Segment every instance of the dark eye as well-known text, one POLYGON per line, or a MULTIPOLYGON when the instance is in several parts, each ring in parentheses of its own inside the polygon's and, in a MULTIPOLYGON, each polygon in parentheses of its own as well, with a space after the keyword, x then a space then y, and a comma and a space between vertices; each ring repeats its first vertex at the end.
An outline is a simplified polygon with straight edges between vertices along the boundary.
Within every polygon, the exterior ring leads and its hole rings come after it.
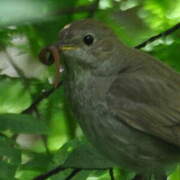
POLYGON ((85 44, 89 46, 89 45, 93 44, 94 38, 92 35, 86 35, 83 40, 85 44))

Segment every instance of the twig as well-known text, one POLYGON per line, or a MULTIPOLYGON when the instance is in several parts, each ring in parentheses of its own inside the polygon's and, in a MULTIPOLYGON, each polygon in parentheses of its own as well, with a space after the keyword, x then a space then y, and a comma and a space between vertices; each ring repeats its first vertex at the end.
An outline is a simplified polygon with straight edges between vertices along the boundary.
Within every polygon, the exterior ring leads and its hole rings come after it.
POLYGON ((111 180, 115 180, 114 173, 113 172, 113 168, 110 168, 109 171, 109 173, 111 180))
POLYGON ((31 106, 24 110, 22 113, 30 113, 34 111, 39 103, 43 100, 49 97, 56 89, 62 85, 62 81, 60 82, 59 82, 56 88, 54 87, 48 90, 46 90, 40 94, 38 98, 31 104, 31 106))
POLYGON ((162 37, 169 35, 179 29, 180 29, 180 23, 177 24, 163 32, 160 33, 156 35, 151 37, 143 42, 136 46, 134 47, 138 49, 139 49, 144 47, 148 44, 162 37))
POLYGON ((55 168, 44 174, 42 174, 34 178, 33 180, 44 180, 54 175, 67 169, 73 169, 72 173, 64 180, 69 180, 82 170, 106 170, 109 168, 83 168, 85 169, 81 168, 65 167, 64 167, 61 165, 60 165, 55 168))
POLYGON ((64 179, 66 180, 70 180, 71 179, 81 171, 81 169, 77 168, 76 170, 75 168, 69 176, 64 179))
POLYGON ((33 179, 34 180, 44 180, 50 177, 51 176, 52 176, 60 172, 65 170, 67 168, 63 168, 61 165, 52 170, 44 174, 38 176, 33 179))

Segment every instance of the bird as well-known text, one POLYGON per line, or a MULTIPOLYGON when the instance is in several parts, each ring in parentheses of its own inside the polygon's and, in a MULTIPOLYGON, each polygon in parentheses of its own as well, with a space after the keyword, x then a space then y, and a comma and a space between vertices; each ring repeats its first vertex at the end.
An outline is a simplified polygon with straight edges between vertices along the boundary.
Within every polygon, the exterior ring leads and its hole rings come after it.
POLYGON ((65 91, 68 100, 73 114, 77 120, 85 135, 99 153, 121 167, 142 175, 142 180, 149 180, 153 177, 156 180, 166 180, 169 171, 180 162, 180 74, 154 57, 140 50, 125 45, 109 27, 101 22, 93 19, 86 19, 77 21, 65 26, 60 32, 58 41, 55 45, 60 55, 63 68, 63 79, 65 91))

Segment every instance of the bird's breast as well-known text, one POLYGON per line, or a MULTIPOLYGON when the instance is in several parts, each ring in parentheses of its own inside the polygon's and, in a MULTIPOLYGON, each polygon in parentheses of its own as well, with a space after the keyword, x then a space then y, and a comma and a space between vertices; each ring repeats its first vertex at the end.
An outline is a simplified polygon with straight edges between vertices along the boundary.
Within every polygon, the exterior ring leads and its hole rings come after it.
MULTIPOLYGON (((73 78, 66 82, 65 87, 65 91, 68 97, 72 110, 84 133, 96 148, 110 159, 120 165, 126 167, 139 171, 142 167, 151 167, 153 171, 161 166, 163 161, 165 166, 169 163, 167 159, 168 153, 162 150, 164 146, 168 149, 163 143, 158 140, 153 138, 130 127, 123 123, 118 119, 111 114, 106 103, 106 97, 108 93, 109 88, 113 80, 113 76, 109 79, 105 78, 98 78, 92 77, 86 76, 88 77, 81 77, 78 79, 73 78)), ((148 172, 148 168, 146 169, 148 172)))
POLYGON ((102 107, 106 107, 106 103, 105 101, 108 89, 113 79, 113 77, 98 77, 94 76, 91 74, 86 74, 84 75, 78 76, 74 76, 68 79, 67 80, 65 86, 65 91, 69 100, 73 112, 76 118, 79 122, 82 128, 85 129, 88 127, 94 126, 94 122, 96 124, 99 119, 100 114, 102 107))

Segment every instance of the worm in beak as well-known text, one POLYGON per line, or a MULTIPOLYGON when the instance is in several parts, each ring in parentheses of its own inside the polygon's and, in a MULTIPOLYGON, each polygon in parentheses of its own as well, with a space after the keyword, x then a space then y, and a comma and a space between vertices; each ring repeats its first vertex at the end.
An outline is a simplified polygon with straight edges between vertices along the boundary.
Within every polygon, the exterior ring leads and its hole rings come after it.
POLYGON ((54 87, 56 88, 58 85, 60 81, 60 76, 61 72, 59 71, 61 71, 60 56, 61 51, 60 48, 57 47, 59 46, 53 45, 46 47, 41 50, 39 54, 39 58, 42 63, 46 65, 50 65, 55 64, 56 74, 55 72, 55 77, 53 83, 54 87))
POLYGON ((56 45, 50 45, 52 46, 48 46, 42 49, 39 54, 39 58, 42 63, 46 65, 50 65, 55 64, 56 71, 55 76, 53 83, 54 87, 56 88, 58 85, 60 81, 60 75, 63 70, 63 69, 60 62, 60 55, 62 51, 65 51, 74 50, 78 48, 76 47, 65 45, 60 46, 56 45))

